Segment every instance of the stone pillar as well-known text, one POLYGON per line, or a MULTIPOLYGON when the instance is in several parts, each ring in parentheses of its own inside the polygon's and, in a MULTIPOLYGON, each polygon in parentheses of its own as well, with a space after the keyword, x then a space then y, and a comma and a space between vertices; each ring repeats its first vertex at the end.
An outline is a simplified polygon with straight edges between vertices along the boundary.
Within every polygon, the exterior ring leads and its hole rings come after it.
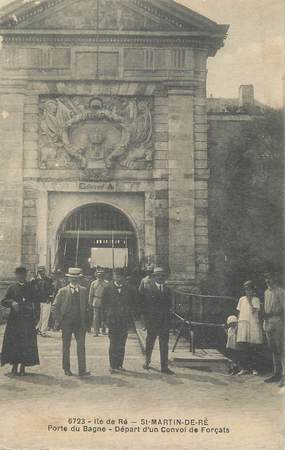
POLYGON ((188 281, 195 280, 196 271, 195 254, 195 189, 194 150, 195 146, 194 139, 194 86, 192 86, 178 83, 174 86, 169 86, 168 96, 169 94, 169 262, 173 281, 188 281))
POLYGON ((156 243, 154 215, 154 203, 155 203, 153 191, 145 192, 145 219, 144 224, 145 242, 144 259, 144 263, 146 264, 155 262, 156 243))
POLYGON ((0 143, 1 153, 0 182, 0 278, 4 280, 12 277, 16 266, 21 264, 22 242, 22 221, 23 199, 23 123, 24 95, 13 90, 9 91, 4 85, 2 90, 10 93, 2 93, 0 90, 0 143))

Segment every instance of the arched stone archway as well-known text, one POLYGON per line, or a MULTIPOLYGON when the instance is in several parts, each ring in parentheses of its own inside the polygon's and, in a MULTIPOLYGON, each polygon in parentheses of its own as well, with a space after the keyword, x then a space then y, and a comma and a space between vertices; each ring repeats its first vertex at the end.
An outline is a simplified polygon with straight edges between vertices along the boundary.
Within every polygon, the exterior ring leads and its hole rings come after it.
POLYGON ((48 214, 46 218, 47 222, 46 239, 46 258, 45 255, 43 238, 42 241, 40 256, 40 260, 41 264, 45 264, 52 270, 56 268, 58 264, 59 229, 61 229, 68 218, 77 211, 90 205, 104 204, 114 209, 127 218, 131 226, 136 238, 136 264, 141 263, 144 259, 146 241, 145 224, 145 209, 144 196, 139 193, 122 193, 88 192, 84 193, 70 192, 48 192, 47 205, 48 214))
POLYGON ((76 208, 67 215, 58 228, 57 235, 54 266, 66 269, 70 266, 77 266, 81 267, 86 271, 93 267, 98 265, 111 268, 120 267, 135 267, 139 262, 137 232, 133 221, 120 209, 107 203, 97 202, 93 202, 76 208))

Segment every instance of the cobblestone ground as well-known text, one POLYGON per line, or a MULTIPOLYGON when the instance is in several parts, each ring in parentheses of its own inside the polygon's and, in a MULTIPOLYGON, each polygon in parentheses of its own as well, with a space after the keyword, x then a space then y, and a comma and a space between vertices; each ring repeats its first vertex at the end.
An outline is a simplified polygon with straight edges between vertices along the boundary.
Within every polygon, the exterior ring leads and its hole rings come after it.
MULTIPOLYGON (((158 450, 179 449, 208 450, 212 449, 237 450, 279 450, 283 449, 281 432, 283 419, 282 394, 277 386, 268 386, 263 383, 263 378, 250 376, 239 378, 211 372, 205 372, 183 368, 174 368, 176 374, 172 377, 160 374, 158 361, 154 361, 154 370, 146 373, 142 368, 143 358, 136 334, 129 335, 126 359, 126 373, 112 376, 108 371, 108 338, 88 335, 87 342, 88 369, 93 373, 89 379, 66 378, 61 371, 61 339, 59 333, 52 333, 50 338, 39 338, 41 366, 29 370, 30 376, 13 379, 6 375, 10 368, 2 368, 0 374, 0 449, 55 450, 60 449, 91 450, 158 450), (115 432, 115 425, 108 425, 106 433, 83 431, 84 424, 78 425, 81 431, 48 431, 48 425, 68 425, 68 418, 80 418, 88 421, 95 418, 112 419, 126 419, 130 422, 124 427, 141 427, 133 433, 124 433, 122 429, 115 432), (198 433, 188 431, 191 426, 187 426, 187 432, 180 431, 169 434, 158 425, 151 426, 146 433, 140 421, 153 418, 174 419, 208 419, 209 424, 206 428, 230 429, 229 433, 202 432, 200 425, 192 427, 199 429, 198 433)), ((75 372, 76 366, 75 351, 73 342, 72 355, 72 364, 75 372)), ((103 427, 93 422, 87 427, 103 427)), ((1 345, 3 331, 2 328, 0 338, 1 345)))

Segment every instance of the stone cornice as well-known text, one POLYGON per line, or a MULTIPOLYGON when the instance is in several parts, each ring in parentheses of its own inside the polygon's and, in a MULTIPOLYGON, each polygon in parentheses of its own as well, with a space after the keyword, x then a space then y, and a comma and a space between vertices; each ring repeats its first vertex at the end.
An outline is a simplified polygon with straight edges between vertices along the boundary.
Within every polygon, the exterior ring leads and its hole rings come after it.
POLYGON ((215 43, 212 38, 206 33, 199 35, 195 33, 184 33, 181 35, 175 34, 165 35, 158 33, 132 33, 128 34, 124 33, 120 34, 96 33, 62 33, 55 34, 51 33, 45 33, 31 32, 27 33, 17 32, 13 32, 5 30, 0 30, 0 35, 3 35, 3 45, 23 45, 27 46, 34 45, 74 46, 84 45, 87 46, 99 45, 138 46, 159 46, 163 47, 167 46, 171 47, 175 46, 179 47, 200 48, 208 51, 208 56, 213 56, 215 52, 215 43))
POLYGON ((173 81, 167 81, 163 83, 164 88, 166 89, 169 95, 195 95, 195 91, 199 86, 199 80, 198 80, 192 79, 194 80, 180 81, 175 80, 173 81))

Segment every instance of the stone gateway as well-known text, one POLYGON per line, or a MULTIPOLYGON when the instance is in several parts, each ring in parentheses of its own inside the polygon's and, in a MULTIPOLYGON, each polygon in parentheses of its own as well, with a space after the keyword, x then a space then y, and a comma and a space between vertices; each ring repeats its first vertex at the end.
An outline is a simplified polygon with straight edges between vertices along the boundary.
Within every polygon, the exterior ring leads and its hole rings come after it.
POLYGON ((223 44, 229 26, 220 25, 170 0, 44 0, 39 2, 13 2, 2 10, 0 20, 0 33, 2 40, 0 55, 0 125, 1 159, 0 206, 1 213, 0 236, 0 272, 3 280, 11 278, 15 265, 24 264, 33 272, 39 264, 52 268, 74 265, 76 243, 80 239, 79 265, 87 266, 93 249, 116 247, 132 267, 151 263, 169 265, 173 282, 196 282, 204 278, 208 271, 208 183, 206 82, 208 57, 213 57, 223 44))

